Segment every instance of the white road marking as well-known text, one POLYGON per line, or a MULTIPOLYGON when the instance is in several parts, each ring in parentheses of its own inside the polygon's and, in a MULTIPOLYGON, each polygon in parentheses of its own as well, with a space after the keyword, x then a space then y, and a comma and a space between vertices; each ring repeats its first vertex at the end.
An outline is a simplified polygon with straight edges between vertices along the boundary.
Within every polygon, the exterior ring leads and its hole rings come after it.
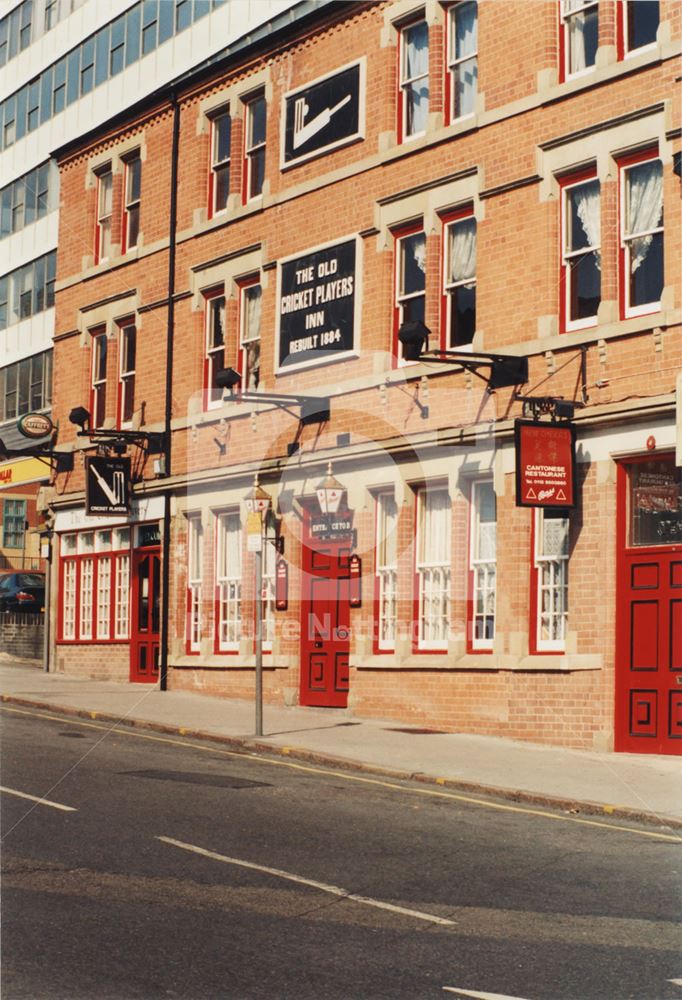
POLYGON ((76 807, 71 807, 43 798, 38 797, 12 789, 4 786, 0 786, 0 792, 2 792, 32 801, 38 804, 45 805, 63 811, 77 811, 76 807))
POLYGON ((443 990, 479 1000, 524 1000, 524 998, 515 997, 494 993, 473 991, 445 986, 443 990))
POLYGON ((682 986, 682 979, 669 979, 668 982, 675 985, 682 986))
POLYGON ((386 902, 355 894, 343 888, 312 880, 277 869, 222 855, 194 845, 163 836, 157 836, 160 841, 215 860, 271 875, 320 890, 349 900, 445 926, 454 926, 454 921, 424 912, 403 907, 386 902))

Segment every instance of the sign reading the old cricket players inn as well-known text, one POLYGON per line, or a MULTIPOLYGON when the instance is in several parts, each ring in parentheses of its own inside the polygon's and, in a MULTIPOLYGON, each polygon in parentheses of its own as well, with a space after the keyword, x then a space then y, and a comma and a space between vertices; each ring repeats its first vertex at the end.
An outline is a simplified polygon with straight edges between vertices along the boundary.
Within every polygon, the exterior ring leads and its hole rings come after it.
POLYGON ((576 502, 575 463, 575 428, 573 424, 517 420, 515 424, 516 492, 516 506, 559 508, 574 507, 576 502))
POLYGON ((279 368, 328 360, 354 349, 356 286, 356 239, 318 249, 311 253, 282 262, 280 266, 279 305, 279 368))

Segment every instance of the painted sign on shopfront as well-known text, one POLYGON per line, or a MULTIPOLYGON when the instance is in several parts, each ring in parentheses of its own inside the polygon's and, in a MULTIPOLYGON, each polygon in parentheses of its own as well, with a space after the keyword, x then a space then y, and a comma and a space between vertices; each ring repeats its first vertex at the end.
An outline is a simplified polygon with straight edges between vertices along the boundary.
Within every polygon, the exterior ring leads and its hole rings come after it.
POLYGON ((312 516, 310 522, 310 533, 313 538, 318 538, 327 540, 343 538, 351 535, 353 530, 353 511, 347 511, 336 514, 321 514, 312 516))
POLYGON ((357 62, 285 95, 282 164, 284 168, 337 148, 362 137, 363 130, 362 97, 363 84, 362 79, 364 64, 357 62))
POLYGON ((0 490, 35 482, 45 481, 49 479, 51 468, 49 461, 33 457, 0 464, 0 490))
POLYGON ((517 420, 515 424, 516 476, 516 505, 529 507, 566 508, 575 506, 576 500, 575 467, 575 428, 572 424, 517 420))
POLYGON ((280 266, 279 303, 279 369, 328 360, 353 350, 355 345, 356 273, 357 246, 355 238, 344 242, 320 248, 308 254, 284 261, 280 266))
POLYGON ((106 458, 91 456, 86 458, 86 511, 87 515, 116 516, 129 513, 130 475, 131 466, 129 458, 106 458))
POLYGON ((275 607, 277 611, 286 611, 288 608, 288 564, 284 558, 279 558, 276 565, 275 586, 275 607))
POLYGON ((349 557, 349 603, 351 608, 359 608, 362 604, 362 562, 361 557, 355 553, 349 557))

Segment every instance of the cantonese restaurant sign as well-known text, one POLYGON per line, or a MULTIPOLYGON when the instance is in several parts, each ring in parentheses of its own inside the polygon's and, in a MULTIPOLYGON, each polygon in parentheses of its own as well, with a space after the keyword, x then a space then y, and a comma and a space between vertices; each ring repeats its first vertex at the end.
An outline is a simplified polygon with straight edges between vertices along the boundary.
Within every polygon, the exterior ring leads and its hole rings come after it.
POLYGON ((279 369, 331 360, 355 349, 356 269, 357 247, 355 238, 341 243, 321 248, 305 255, 283 261, 280 266, 278 303, 279 321, 279 369))
POLYGON ((515 424, 516 478, 516 506, 562 508, 574 507, 576 503, 575 456, 575 428, 572 424, 517 420, 515 424))

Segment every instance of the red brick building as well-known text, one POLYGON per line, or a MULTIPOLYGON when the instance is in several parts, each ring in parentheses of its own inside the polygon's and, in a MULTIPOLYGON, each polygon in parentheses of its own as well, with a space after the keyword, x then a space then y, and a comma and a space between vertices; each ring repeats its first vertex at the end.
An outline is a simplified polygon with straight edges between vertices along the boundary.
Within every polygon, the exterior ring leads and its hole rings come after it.
MULTIPOLYGON (((57 537, 54 670, 139 681, 251 699, 256 661, 255 526, 243 503, 256 475, 272 499, 280 540, 263 543, 262 636, 265 700, 327 706, 426 726, 587 748, 679 754, 682 743, 682 487, 676 394, 682 358, 680 259, 680 59, 682 10, 677 2, 533 3, 521 2, 304 4, 97 131, 60 150, 61 200, 54 366, 54 410, 61 450, 75 452, 74 472, 57 476, 50 502, 57 537), (515 422, 522 414, 530 396, 543 425, 565 425, 555 401, 575 403, 576 455, 575 506, 517 506, 515 422), (114 456, 117 429, 167 439, 124 441, 133 468, 131 514, 95 518, 85 513, 85 459, 99 450, 114 456), (316 490, 330 463, 345 492, 338 515, 324 522, 316 490), (425 358, 408 362, 397 333, 415 323, 430 330, 425 358), (217 386, 216 373, 236 369, 246 398, 217 386), (91 438, 68 420, 74 406, 88 410, 91 438), (319 399, 274 400, 273 393, 319 399), (432 352, 455 351, 444 364, 432 352)), ((551 442, 543 461, 557 463, 551 442)))

